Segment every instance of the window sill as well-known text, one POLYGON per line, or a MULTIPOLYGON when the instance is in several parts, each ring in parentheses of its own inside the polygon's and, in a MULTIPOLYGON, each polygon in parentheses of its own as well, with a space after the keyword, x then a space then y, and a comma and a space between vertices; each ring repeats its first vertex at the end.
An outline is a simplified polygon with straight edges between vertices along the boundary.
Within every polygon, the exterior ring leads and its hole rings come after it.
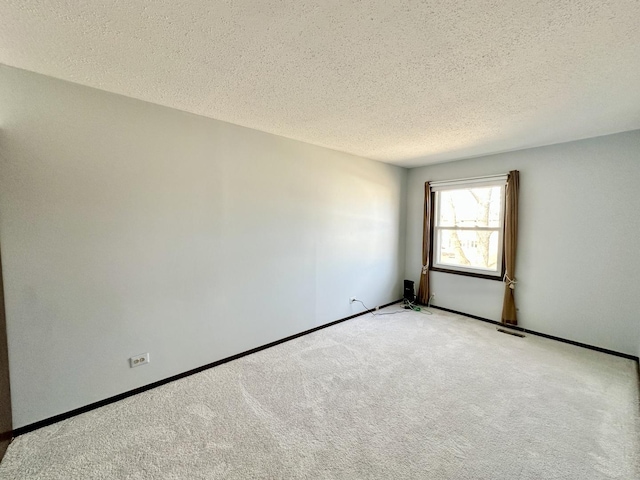
POLYGON ((496 276, 477 273, 470 272, 466 272, 455 270, 444 269, 444 268, 432 267, 428 270, 436 272, 452 274, 465 276, 483 279, 498 281, 502 282, 504 274, 501 276, 496 276))

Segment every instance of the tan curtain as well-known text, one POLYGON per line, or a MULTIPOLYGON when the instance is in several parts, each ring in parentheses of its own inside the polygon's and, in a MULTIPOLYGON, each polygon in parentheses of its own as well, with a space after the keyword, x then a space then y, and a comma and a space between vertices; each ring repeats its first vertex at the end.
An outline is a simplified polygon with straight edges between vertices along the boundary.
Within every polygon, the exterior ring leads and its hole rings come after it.
POLYGON ((504 275, 505 288, 502 313, 501 318, 502 323, 517 325, 517 314, 514 294, 516 283, 515 271, 518 231, 518 208, 519 186, 519 171, 509 171, 506 189, 505 225, 504 242, 505 277, 504 275))
POLYGON ((423 234, 422 257, 422 268, 419 285, 418 294, 418 302, 422 304, 428 304, 430 295, 429 276, 429 267, 431 244, 431 198, 430 183, 425 181, 425 195, 423 217, 423 234))

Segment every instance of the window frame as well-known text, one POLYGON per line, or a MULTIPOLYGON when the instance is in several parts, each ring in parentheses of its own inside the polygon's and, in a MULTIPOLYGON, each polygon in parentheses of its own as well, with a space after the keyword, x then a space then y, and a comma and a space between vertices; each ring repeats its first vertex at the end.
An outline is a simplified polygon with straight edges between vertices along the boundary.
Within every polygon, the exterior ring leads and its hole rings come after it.
POLYGON ((439 191, 452 190, 462 190, 480 186, 471 181, 467 184, 461 183, 449 189, 440 189, 431 191, 430 234, 429 271, 448 273, 453 274, 498 281, 502 282, 505 274, 504 243, 506 199, 506 182, 500 181, 496 181, 482 185, 483 186, 497 186, 501 188, 501 201, 500 224, 498 227, 461 227, 455 228, 444 226, 437 226, 437 215, 439 215, 440 201, 439 191), (498 243, 499 250, 498 255, 499 266, 497 273, 489 273, 477 268, 453 266, 435 262, 436 257, 435 253, 439 247, 438 229, 451 229, 475 231, 482 230, 498 231, 499 238, 498 243))

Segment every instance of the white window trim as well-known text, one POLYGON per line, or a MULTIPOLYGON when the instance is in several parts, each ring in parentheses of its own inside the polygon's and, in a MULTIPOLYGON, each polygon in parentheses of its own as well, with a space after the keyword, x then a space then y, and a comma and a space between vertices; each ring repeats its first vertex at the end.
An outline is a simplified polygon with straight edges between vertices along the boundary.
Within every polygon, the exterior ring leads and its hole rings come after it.
POLYGON ((433 261, 432 268, 436 269, 494 277, 498 279, 502 278, 504 237, 505 195, 506 184, 508 176, 506 175, 479 177, 430 183, 430 188, 432 192, 437 192, 445 190, 455 190, 487 186, 497 186, 501 188, 501 197, 502 201, 499 225, 496 227, 455 227, 456 230, 466 230, 475 231, 482 230, 498 232, 498 246, 497 271, 476 267, 466 267, 440 263, 438 261, 440 249, 440 239, 439 230, 450 230, 455 228, 450 226, 438 226, 437 223, 440 216, 440 195, 436 194, 435 199, 433 225, 433 261))

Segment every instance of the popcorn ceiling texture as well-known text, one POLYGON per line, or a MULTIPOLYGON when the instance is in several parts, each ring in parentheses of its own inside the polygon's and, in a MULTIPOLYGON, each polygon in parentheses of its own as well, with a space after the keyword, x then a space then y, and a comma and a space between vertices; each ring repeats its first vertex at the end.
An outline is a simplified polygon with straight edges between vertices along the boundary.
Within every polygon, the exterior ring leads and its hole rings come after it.
POLYGON ((400 165, 411 166, 554 143, 640 128, 640 3, 636 0, 571 1, 545 0, 479 1, 339 1, 273 0, 126 2, 115 0, 54 0, 45 3, 33 0, 5 0, 0 3, 0 63, 323 146, 400 165))

